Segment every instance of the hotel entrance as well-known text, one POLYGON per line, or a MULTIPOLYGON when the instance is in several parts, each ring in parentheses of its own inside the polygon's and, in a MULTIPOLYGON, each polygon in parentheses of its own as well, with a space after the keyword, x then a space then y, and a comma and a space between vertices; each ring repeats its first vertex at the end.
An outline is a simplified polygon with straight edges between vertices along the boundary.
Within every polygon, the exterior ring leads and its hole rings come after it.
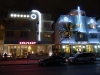
POLYGON ((23 58, 27 58, 28 49, 28 45, 21 45, 21 57, 23 58))
POLYGON ((75 47, 75 51, 76 53, 80 53, 83 52, 83 46, 81 45, 76 45, 75 47))
POLYGON ((92 45, 86 45, 86 52, 90 52, 94 53, 94 46, 92 45))

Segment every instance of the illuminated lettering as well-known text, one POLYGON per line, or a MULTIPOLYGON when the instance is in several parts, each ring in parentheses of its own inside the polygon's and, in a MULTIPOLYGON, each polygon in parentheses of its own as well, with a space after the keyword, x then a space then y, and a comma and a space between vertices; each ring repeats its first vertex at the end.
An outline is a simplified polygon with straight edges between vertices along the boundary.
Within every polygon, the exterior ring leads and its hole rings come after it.
POLYGON ((19 42, 19 44, 36 44, 36 42, 19 42))

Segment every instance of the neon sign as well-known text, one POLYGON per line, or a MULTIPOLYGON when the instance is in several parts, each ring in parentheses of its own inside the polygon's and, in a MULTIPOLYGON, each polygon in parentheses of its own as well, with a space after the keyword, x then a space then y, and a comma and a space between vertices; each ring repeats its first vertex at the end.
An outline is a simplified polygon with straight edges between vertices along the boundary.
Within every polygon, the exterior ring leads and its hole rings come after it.
POLYGON ((38 41, 41 41, 41 33, 40 35, 41 31, 42 24, 41 19, 41 13, 40 12, 36 10, 32 10, 33 13, 37 13, 38 17, 39 25, 38 29, 39 33, 38 37, 38 41))
POLYGON ((36 42, 19 42, 19 44, 36 44, 36 42))
POLYGON ((32 19, 36 19, 36 14, 32 14, 31 17, 32 19))

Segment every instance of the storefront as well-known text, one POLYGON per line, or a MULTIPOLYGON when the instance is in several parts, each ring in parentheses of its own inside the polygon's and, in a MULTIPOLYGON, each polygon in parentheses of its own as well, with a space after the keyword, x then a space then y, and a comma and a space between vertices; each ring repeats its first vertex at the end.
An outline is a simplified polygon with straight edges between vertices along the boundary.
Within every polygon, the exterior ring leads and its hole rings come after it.
POLYGON ((27 58, 27 55, 30 54, 35 54, 39 56, 40 54, 40 56, 43 55, 48 54, 46 55, 51 55, 52 53, 52 44, 49 45, 45 44, 37 45, 39 44, 33 45, 29 45, 25 44, 21 45, 23 44, 7 44, 5 45, 4 46, 4 50, 3 54, 6 53, 7 53, 8 57, 16 56, 16 58, 27 58))
POLYGON ((71 51, 71 54, 75 54, 75 53, 90 52, 94 53, 96 56, 100 56, 100 45, 92 45, 92 44, 86 44, 86 45, 78 45, 78 44, 77 45, 71 45, 71 46, 70 45, 62 45, 62 47, 65 53, 69 54, 70 52, 71 51), (71 47, 71 48, 70 48, 71 47), (71 50, 70 50, 71 49, 71 50))

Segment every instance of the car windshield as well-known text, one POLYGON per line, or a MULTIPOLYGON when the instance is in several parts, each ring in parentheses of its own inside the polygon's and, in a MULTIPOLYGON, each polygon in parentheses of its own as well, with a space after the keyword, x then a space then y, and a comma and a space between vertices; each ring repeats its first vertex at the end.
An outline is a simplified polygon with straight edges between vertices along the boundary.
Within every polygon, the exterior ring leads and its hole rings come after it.
POLYGON ((74 54, 73 57, 76 57, 80 54, 74 54))

